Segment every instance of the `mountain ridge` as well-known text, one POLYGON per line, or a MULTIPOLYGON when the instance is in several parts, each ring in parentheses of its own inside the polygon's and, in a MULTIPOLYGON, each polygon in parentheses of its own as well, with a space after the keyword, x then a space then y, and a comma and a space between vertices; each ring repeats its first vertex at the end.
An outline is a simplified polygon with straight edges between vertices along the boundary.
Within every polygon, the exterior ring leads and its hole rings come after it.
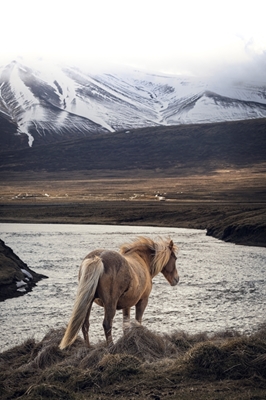
POLYGON ((266 118, 266 86, 248 82, 223 83, 218 79, 210 81, 194 77, 174 76, 137 71, 132 69, 110 72, 89 72, 73 66, 63 66, 55 65, 47 67, 41 62, 35 67, 14 61, 0 69, 0 131, 1 147, 7 149, 11 147, 11 143, 16 147, 24 146, 26 139, 29 146, 55 142, 103 133, 113 133, 118 131, 149 127, 218 122, 266 118), (1 129, 5 118, 5 130, 4 135, 1 129), (12 138, 8 138, 8 133, 12 138))

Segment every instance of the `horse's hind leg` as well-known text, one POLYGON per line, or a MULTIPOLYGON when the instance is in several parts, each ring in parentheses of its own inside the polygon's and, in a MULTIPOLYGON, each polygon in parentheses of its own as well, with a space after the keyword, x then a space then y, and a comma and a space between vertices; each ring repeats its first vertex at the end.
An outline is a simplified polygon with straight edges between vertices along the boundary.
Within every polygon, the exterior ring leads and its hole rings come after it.
POLYGON ((90 346, 89 339, 89 325, 90 327, 89 318, 91 310, 92 304, 91 304, 88 309, 86 315, 84 322, 82 326, 82 331, 85 343, 86 343, 88 347, 90 346))
POLYGON ((104 317, 103 326, 107 343, 107 345, 109 345, 113 344, 112 333, 112 329, 113 319, 115 315, 116 311, 116 305, 114 304, 107 304, 109 305, 105 305, 105 313, 104 317))

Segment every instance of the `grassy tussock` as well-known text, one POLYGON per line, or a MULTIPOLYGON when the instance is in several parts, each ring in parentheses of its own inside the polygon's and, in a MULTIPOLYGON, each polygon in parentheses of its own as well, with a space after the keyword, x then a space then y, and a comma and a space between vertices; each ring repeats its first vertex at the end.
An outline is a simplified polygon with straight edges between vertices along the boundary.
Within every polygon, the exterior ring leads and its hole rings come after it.
POLYGON ((146 328, 141 326, 135 326, 134 328, 129 330, 114 344, 110 350, 110 354, 117 354, 123 353, 130 354, 137 357, 141 360, 150 362, 158 360, 164 358, 173 356, 177 356, 177 347, 165 336, 158 335, 150 331, 146 328))
MULTIPOLYGON (((247 336, 232 332, 222 332, 209 337, 206 333, 191 335, 180 331, 165 335, 158 335, 141 326, 132 328, 111 347, 107 348, 105 343, 99 343, 90 348, 85 347, 83 340, 79 339, 68 349, 61 351, 58 347, 64 332, 62 329, 52 330, 38 343, 30 339, 21 344, 0 354, 0 399, 22 398, 29 399, 84 399, 109 398, 113 395, 117 398, 160 398, 159 392, 166 398, 172 398, 170 394, 177 393, 180 399, 193 399, 190 388, 191 384, 198 385, 197 396, 201 399, 202 390, 211 384, 214 391, 226 381, 226 391, 233 381, 234 391, 238 393, 239 387, 248 388, 250 394, 254 390, 259 399, 266 395, 266 324, 251 335, 247 336)), ((244 391, 240 397, 230 395, 231 399, 246 398, 244 391)))

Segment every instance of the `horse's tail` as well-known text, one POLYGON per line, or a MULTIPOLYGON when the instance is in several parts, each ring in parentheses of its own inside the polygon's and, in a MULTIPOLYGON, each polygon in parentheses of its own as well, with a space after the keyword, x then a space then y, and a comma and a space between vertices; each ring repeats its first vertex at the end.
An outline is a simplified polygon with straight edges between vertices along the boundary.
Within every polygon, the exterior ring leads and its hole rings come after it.
POLYGON ((92 302, 93 302, 98 283, 99 280, 104 270, 103 262, 100 257, 96 256, 94 258, 88 258, 84 259, 81 265, 80 269, 79 284, 77 292, 76 298, 71 316, 66 330, 63 338, 59 346, 60 349, 63 349, 72 344, 75 340, 85 320, 88 308, 91 307, 92 302))

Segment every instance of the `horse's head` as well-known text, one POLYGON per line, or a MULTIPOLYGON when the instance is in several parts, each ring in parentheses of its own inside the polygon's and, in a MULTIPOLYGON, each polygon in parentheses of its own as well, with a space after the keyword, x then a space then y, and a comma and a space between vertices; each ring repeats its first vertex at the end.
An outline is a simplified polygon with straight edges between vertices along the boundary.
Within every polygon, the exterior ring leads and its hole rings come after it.
POLYGON ((174 245, 172 239, 169 244, 170 256, 168 261, 161 271, 171 286, 175 286, 179 281, 179 278, 178 273, 176 267, 176 260, 177 258, 174 251, 174 245))

